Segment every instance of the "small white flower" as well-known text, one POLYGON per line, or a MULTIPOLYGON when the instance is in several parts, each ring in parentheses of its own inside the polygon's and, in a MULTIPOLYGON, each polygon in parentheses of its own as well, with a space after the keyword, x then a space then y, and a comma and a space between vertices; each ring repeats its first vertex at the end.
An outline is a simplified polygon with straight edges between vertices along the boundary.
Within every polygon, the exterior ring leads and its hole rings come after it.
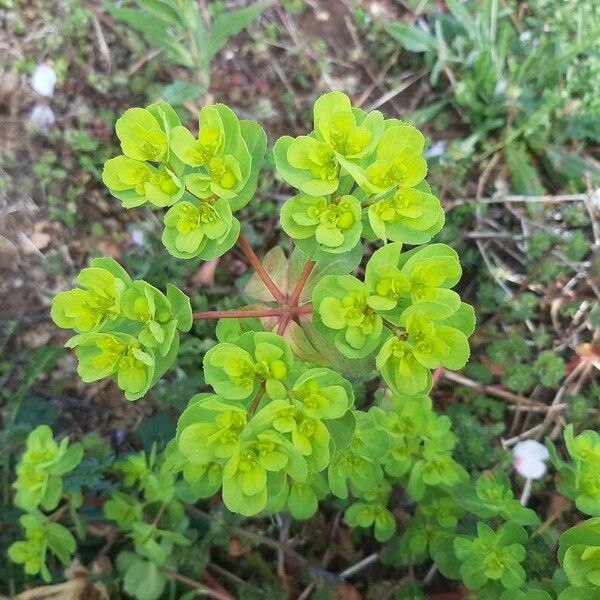
POLYGON ((51 108, 46 103, 39 103, 34 106, 29 115, 28 122, 29 127, 34 130, 45 130, 55 124, 55 115, 51 108))
POLYGON ((52 97, 57 81, 57 75, 54 69, 49 64, 44 62, 37 65, 37 66, 31 78, 31 84, 33 89, 39 94, 46 97, 52 97))
POLYGON ((447 145, 445 141, 437 141, 428 148, 424 153, 425 158, 429 159, 430 158, 436 158, 441 156, 445 153, 447 145))
POLYGON ((130 230, 130 238, 133 245, 138 246, 143 246, 145 242, 145 232, 141 229, 136 228, 130 230))
POLYGON ((518 473, 527 479, 541 479, 545 474, 547 470, 546 462, 549 458, 549 453, 546 447, 542 444, 534 440, 526 440, 516 444, 513 449, 513 465, 518 473))

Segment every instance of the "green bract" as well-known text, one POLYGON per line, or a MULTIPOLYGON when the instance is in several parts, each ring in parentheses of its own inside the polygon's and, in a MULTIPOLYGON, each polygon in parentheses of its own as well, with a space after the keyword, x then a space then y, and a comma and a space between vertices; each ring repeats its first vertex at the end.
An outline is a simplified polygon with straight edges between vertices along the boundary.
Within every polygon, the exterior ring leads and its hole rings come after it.
POLYGON ((115 127, 117 135, 121 143, 121 147, 125 156, 140 161, 152 161, 159 162, 168 155, 168 137, 162 125, 149 110, 141 108, 133 108, 126 111, 118 120, 115 127))
POLYGON ((79 362, 78 371, 83 380, 89 382, 114 375, 120 388, 124 390, 128 399, 133 400, 140 397, 168 370, 175 359, 179 346, 179 331, 188 331, 193 323, 189 299, 177 288, 169 284, 166 295, 143 280, 132 281, 125 271, 112 259, 103 258, 93 260, 90 268, 83 270, 76 281, 85 288, 79 288, 57 295, 54 300, 51 314, 55 324, 65 328, 73 328, 80 332, 66 343, 67 347, 75 348, 79 362))
POLYGON ((360 186, 369 193, 376 194, 386 192, 398 186, 402 188, 412 188, 419 184, 424 178, 427 172, 427 164, 422 155, 425 141, 424 136, 415 128, 406 124, 394 124, 385 130, 377 146, 375 154, 375 160, 363 170, 352 169, 351 174, 360 186))
POLYGON ((582 595, 587 589, 588 597, 592 597, 600 592, 600 518, 593 518, 571 528, 561 535, 558 556, 569 582, 575 588, 582 589, 582 595))
POLYGON ((550 456, 561 477, 557 485, 558 490, 565 496, 574 500, 577 508, 588 515, 596 517, 600 516, 600 447, 600 435, 595 431, 587 430, 574 437, 573 427, 570 423, 565 429, 564 438, 568 452, 572 460, 572 464, 566 463, 559 458, 554 447, 549 442, 550 456))
POLYGON ((288 376, 293 359, 290 349, 280 336, 264 332, 250 332, 241 336, 235 344, 221 343, 209 350, 204 359, 204 365, 206 380, 224 398, 243 401, 247 400, 255 394, 261 385, 264 385, 266 394, 273 399, 286 397, 286 387, 282 382, 288 376))
POLYGON ((334 340, 337 348, 342 354, 351 358, 358 358, 371 354, 380 342, 383 326, 381 317, 374 312, 367 304, 368 294, 366 285, 348 274, 347 276, 327 276, 318 283, 313 292, 314 316, 316 325, 334 340))
POLYGON ((143 205, 147 202, 157 207, 164 207, 172 205, 183 196, 185 189, 181 180, 167 167, 163 165, 157 168, 140 161, 132 159, 126 156, 119 156, 109 160, 105 164, 103 174, 103 181, 114 196, 121 200, 125 208, 132 208, 143 205))
POLYGON ((499 580, 505 589, 512 590, 517 589, 524 583, 526 575, 524 570, 520 563, 525 559, 526 553, 523 545, 527 538, 527 533, 521 526, 513 523, 503 524, 496 532, 480 521, 477 525, 477 538, 470 540, 459 537, 454 540, 454 547, 458 558, 461 562, 460 573, 465 584, 469 589, 476 590, 480 588, 490 580, 499 580))
POLYGON ((359 159, 371 153, 380 139, 384 129, 384 122, 383 115, 378 111, 373 111, 367 114, 362 110, 352 108, 350 100, 345 94, 338 92, 331 92, 318 98, 314 106, 314 129, 316 138, 325 142, 332 148, 338 157, 348 159, 359 159))
POLYGON ((117 263, 107 258, 93 260, 90 267, 82 270, 76 280, 81 287, 66 292, 62 292, 55 296, 52 303, 51 316, 54 322, 61 328, 74 329, 79 332, 86 332, 102 326, 109 321, 117 318, 121 313, 121 298, 124 292, 131 283, 131 278, 117 263))
POLYGON ((199 257, 206 260, 220 256, 229 250, 235 243, 239 235, 240 229, 239 221, 232 215, 231 208, 227 200, 222 199, 212 203, 205 201, 192 202, 186 201, 181 202, 172 207, 164 216, 165 227, 162 237, 164 245, 171 254, 179 258, 190 258, 199 257))
POLYGON ((318 196, 330 195, 337 191, 341 180, 348 179, 348 173, 354 177, 354 169, 362 173, 358 164, 371 154, 383 134, 384 122, 382 115, 377 110, 367 114, 359 109, 353 109, 347 96, 338 92, 332 92, 319 98, 314 107, 314 131, 309 135, 293 138, 285 135, 277 141, 274 148, 274 156, 277 169, 281 176, 292 186, 309 195, 318 196))
POLYGON ((27 511, 32 511, 41 505, 44 510, 53 510, 58 504, 61 498, 63 488, 62 477, 65 473, 71 471, 80 463, 83 453, 83 448, 80 443, 69 446, 69 441, 66 437, 59 443, 55 442, 51 429, 46 425, 40 425, 28 435, 26 448, 16 469, 17 477, 14 486, 16 490, 15 505, 27 511))
POLYGON ((368 209, 368 223, 375 237, 384 241, 389 240, 413 244, 421 244, 430 241, 443 227, 445 218, 443 210, 438 199, 429 192, 413 188, 400 187, 393 193, 371 204, 368 209))
POLYGON ((131 400, 141 397, 150 387, 155 367, 155 357, 153 352, 144 348, 139 340, 127 334, 88 333, 75 336, 66 343, 67 347, 75 348, 78 360, 78 373, 84 382, 93 382, 114 375, 120 388, 125 391, 126 397, 131 400))
POLYGON ((281 221, 284 231, 297 242, 299 246, 312 258, 318 258, 320 252, 339 254, 349 251, 359 242, 362 228, 360 203, 354 196, 346 195, 331 201, 324 197, 313 197, 302 194, 287 201, 281 209, 281 221))
POLYGON ((421 301, 446 305, 455 311, 459 309, 461 303, 459 295, 450 289, 459 281, 462 272, 456 252, 445 244, 434 244, 403 253, 401 243, 391 243, 381 248, 374 253, 367 264, 365 279, 369 292, 368 305, 375 310, 381 311, 402 310, 410 305, 421 301))

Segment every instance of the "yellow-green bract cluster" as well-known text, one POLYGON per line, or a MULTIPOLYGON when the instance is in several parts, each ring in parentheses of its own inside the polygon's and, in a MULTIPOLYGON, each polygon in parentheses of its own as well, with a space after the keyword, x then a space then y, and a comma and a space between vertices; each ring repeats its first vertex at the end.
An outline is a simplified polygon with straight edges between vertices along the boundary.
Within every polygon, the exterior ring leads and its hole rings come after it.
POLYGON ((282 227, 311 258, 317 259, 326 255, 346 252, 356 246, 362 238, 388 240, 417 244, 428 242, 444 225, 444 214, 439 202, 431 193, 424 179, 427 172, 427 164, 422 154, 425 142, 423 135, 414 127, 395 119, 385 119, 379 111, 366 112, 352 107, 348 96, 339 92, 331 92, 320 97, 314 104, 314 129, 310 134, 294 138, 285 135, 275 143, 274 156, 278 172, 289 184, 302 192, 284 203, 281 214, 282 227))
MULTIPOLYGON (((76 468, 83 458, 83 446, 79 443, 70 445, 66 437, 59 443, 54 439, 51 429, 46 425, 40 425, 29 434, 24 452, 16 468, 17 478, 14 484, 16 490, 15 505, 28 513, 19 518, 25 533, 25 539, 14 542, 8 549, 8 556, 14 563, 23 564, 24 572, 32 576, 40 573, 43 579, 48 582, 52 579, 46 563, 46 556, 48 549, 58 557, 65 566, 69 565, 76 546, 75 539, 68 529, 61 525, 53 522, 38 509, 49 511, 56 509, 63 495, 63 476, 76 468)), ((72 508, 79 506, 82 498, 73 496, 68 500, 72 508)))
POLYGON ((103 180, 113 195, 120 199, 126 208, 148 204, 161 208, 169 208, 164 217, 163 243, 171 254, 179 258, 195 258, 211 259, 223 254, 233 246, 239 234, 240 224, 233 214, 248 203, 256 190, 258 174, 266 149, 266 137, 261 127, 253 121, 240 121, 229 108, 221 104, 204 107, 199 116, 199 132, 197 137, 180 123, 179 117, 168 103, 160 102, 144 108, 131 108, 116 122, 116 131, 124 154, 109 160, 104 166, 103 180))
POLYGON ((76 279, 80 287, 58 294, 53 300, 51 315, 54 322, 60 327, 79 332, 66 343, 68 347, 75 348, 79 362, 78 372, 84 382, 92 382, 112 375, 129 400, 139 399, 168 370, 176 358, 179 347, 179 331, 189 331, 192 324, 192 316, 189 298, 176 287, 168 284, 166 295, 143 280, 133 281, 121 266, 110 258, 93 259, 90 267, 82 270, 76 279))
POLYGON ((600 517, 600 436, 597 431, 586 430, 575 437, 572 424, 569 424, 565 429, 564 437, 567 450, 571 458, 572 463, 566 463, 559 458, 553 445, 549 445, 551 459, 561 476, 561 480, 557 486, 560 493, 573 500, 580 511, 595 517, 600 517))
POLYGON ((296 518, 307 518, 316 512, 318 500, 328 493, 328 485, 323 473, 330 461, 331 454, 349 444, 355 427, 352 412, 354 396, 350 383, 334 371, 324 368, 309 368, 295 362, 289 348, 281 336, 266 332, 247 332, 232 341, 219 343, 206 354, 204 364, 206 382, 214 388, 215 394, 199 394, 193 398, 178 422, 177 444, 182 456, 183 473, 186 480, 199 495, 206 497, 213 495, 222 486, 223 499, 229 510, 250 516, 264 510, 279 511, 287 507, 296 518))
POLYGON ((396 393, 409 396, 427 393, 431 387, 431 369, 442 367, 455 370, 463 367, 469 356, 468 338, 474 330, 475 320, 473 308, 462 302, 458 294, 452 290, 460 278, 462 272, 456 251, 444 244, 432 244, 402 253, 402 243, 396 242, 382 247, 374 253, 367 264, 364 282, 351 275, 327 276, 317 283, 313 292, 314 322, 344 356, 351 358, 363 358, 376 352, 376 366, 389 387, 396 393))

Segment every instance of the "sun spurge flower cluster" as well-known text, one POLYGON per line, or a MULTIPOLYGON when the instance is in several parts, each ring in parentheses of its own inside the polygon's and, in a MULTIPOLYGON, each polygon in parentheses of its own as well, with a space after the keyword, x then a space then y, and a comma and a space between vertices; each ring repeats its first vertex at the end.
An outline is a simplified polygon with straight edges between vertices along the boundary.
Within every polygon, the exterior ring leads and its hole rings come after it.
POLYGON ((240 222, 232 215, 250 201, 256 189, 259 169, 266 150, 266 135, 257 123, 240 119, 227 107, 220 104, 205 107, 200 113, 198 133, 193 133, 182 125, 176 112, 163 101, 144 108, 131 108, 117 121, 116 132, 124 155, 108 160, 104 167, 103 180, 113 195, 121 200, 126 209, 148 204, 155 207, 168 209, 164 215, 163 243, 171 254, 179 258, 194 258, 211 259, 222 255, 234 245, 240 232, 240 222))
POLYGON ((443 244, 434 244, 402 253, 402 243, 393 242, 377 250, 367 262, 364 282, 350 275, 324 277, 316 286, 313 293, 314 317, 317 328, 333 341, 337 349, 347 358, 363 358, 376 352, 376 366, 389 388, 398 394, 409 395, 427 394, 431 386, 431 370, 441 366, 453 370, 463 368, 469 356, 468 336, 474 331, 475 321, 473 309, 461 301, 459 295, 451 289, 459 280, 461 273, 460 263, 455 251, 443 244))
POLYGON ((59 327, 79 332, 66 343, 68 347, 75 348, 78 360, 78 372, 83 381, 89 383, 112 375, 129 400, 139 399, 170 368, 176 358, 179 347, 179 332, 188 331, 192 325, 192 316, 189 298, 175 286, 168 284, 166 295, 142 279, 133 281, 120 265, 108 257, 91 260, 90 267, 83 269, 76 279, 80 287, 58 294, 53 300, 51 317, 59 327))
MULTIPOLYGON (((448 417, 437 415, 429 396, 434 368, 461 369, 469 358, 468 338, 475 327, 474 313, 455 290, 462 273, 457 253, 446 244, 429 243, 445 222, 442 208, 425 181, 424 136, 411 125, 352 107, 348 96, 334 91, 316 100, 313 130, 305 136, 279 138, 273 151, 277 174, 298 192, 281 206, 281 226, 296 245, 290 254, 277 246, 261 264, 242 234, 235 213, 254 198, 267 137, 257 123, 241 120, 220 103, 200 110, 198 131, 190 131, 166 102, 128 110, 115 124, 123 154, 105 163, 104 182, 127 209, 147 205, 165 210, 162 238, 167 250, 177 258, 213 259, 237 243, 256 271, 247 286, 248 305, 231 312, 192 312, 188 296, 170 284, 165 294, 144 280, 133 280, 114 260, 97 258, 77 276, 77 287, 55 297, 51 314, 57 325, 77 332, 66 344, 75 350, 84 382, 112 376, 130 401, 143 397, 176 360, 180 334, 191 330, 193 318, 218 318, 217 341, 203 356, 204 384, 179 417, 176 435, 160 456, 153 452, 130 455, 113 469, 125 490, 112 491, 103 512, 125 532, 135 552, 123 551, 119 565, 126 592, 140 599, 159 597, 167 581, 164 570, 174 569, 173 550, 190 544, 195 536, 184 513, 184 504, 220 494, 227 509, 245 516, 286 511, 296 520, 312 517, 325 495, 337 496, 349 526, 370 528, 378 541, 390 540, 396 530, 396 503, 399 491, 420 507, 399 541, 412 558, 452 556, 455 578, 463 558, 496 548, 507 564, 521 559, 516 533, 490 532, 481 524, 478 538, 463 536, 459 549, 452 546, 460 521, 470 508, 453 501, 454 490, 472 486, 467 473, 451 456, 456 443, 448 417), (374 401, 356 404, 356 383, 380 375, 374 401), (363 239, 380 244, 363 261, 363 239), (153 581, 152 594, 144 590, 147 579, 153 581)), ((508 490, 502 489, 502 517, 524 520, 508 490)), ((489 567, 484 577, 506 580, 512 590, 517 568, 507 574, 489 567)), ((34 484, 33 508, 48 499, 34 484)), ((12 560, 26 562, 28 554, 21 545, 12 560)), ((484 579, 480 572, 467 574, 477 586, 484 579)))
MULTIPOLYGON (((51 511, 57 508, 63 496, 63 477, 73 471, 80 463, 83 457, 83 446, 79 443, 69 445, 69 440, 65 438, 58 442, 54 439, 51 429, 46 425, 40 425, 28 435, 25 449, 16 468, 17 478, 14 484, 16 492, 14 504, 27 513, 20 517, 20 522, 25 534, 25 539, 14 542, 8 549, 8 556, 15 563, 22 564, 26 574, 33 575, 40 574, 45 581, 51 581, 51 576, 46 561, 48 551, 55 555, 65 566, 69 565, 76 546, 75 538, 67 528, 53 521, 41 511, 51 511)), ((81 498, 79 494, 71 494, 68 498, 68 507, 73 511, 81 505, 81 498)))
POLYGON ((314 105, 314 128, 311 133, 295 138, 284 136, 275 143, 274 155, 278 173, 301 193, 287 201, 282 208, 281 219, 283 229, 312 259, 346 252, 360 243, 361 237, 417 244, 428 242, 444 225, 444 214, 439 202, 431 193, 425 181, 427 165, 423 155, 425 139, 417 129, 396 119, 385 119, 379 111, 366 112, 352 107, 348 97, 340 92, 332 92, 319 98, 314 105))
MULTIPOLYGON (((474 329, 474 312, 453 289, 462 276, 457 253, 443 243, 407 249, 402 245, 427 243, 444 223, 442 208, 425 182, 424 136, 411 125, 352 107, 348 96, 334 91, 319 98, 314 107, 314 130, 305 136, 280 138, 273 149, 278 174, 299 192, 282 206, 280 223, 298 246, 288 263, 283 251, 269 268, 278 283, 257 269, 267 295, 259 294, 267 312, 264 319, 244 320, 244 327, 217 326, 220 342, 203 357, 205 380, 211 391, 200 390, 180 418, 172 464, 196 493, 206 498, 221 490, 227 508, 245 515, 288 509, 296 518, 307 518, 316 511, 318 500, 327 494, 356 499, 346 512, 349 523, 373 528, 379 540, 392 536, 396 522, 387 507, 392 484, 400 483, 414 500, 420 500, 434 487, 449 489, 467 476, 450 455, 455 442, 447 418, 437 418, 428 397, 434 368, 460 369, 470 356, 467 339, 474 329), (365 412, 355 408, 352 384, 333 365, 348 374, 378 370, 388 388, 386 402, 365 412), (364 281, 350 274, 360 262, 363 238, 388 242, 366 261, 364 281), (281 318, 269 320, 269 309, 281 318)), ((145 204, 165 209, 163 241, 170 253, 179 258, 213 258, 227 251, 238 239, 240 226, 233 214, 252 200, 266 146, 265 134, 255 122, 239 120, 229 108, 219 104, 202 108, 197 134, 187 129, 170 106, 163 102, 129 110, 117 121, 116 130, 124 154, 106 162, 103 181, 127 209, 145 204)), ((188 298, 172 285, 164 294, 145 281, 133 281, 113 260, 96 258, 76 279, 80 287, 56 296, 51 314, 58 325, 78 331, 67 345, 76 349, 81 377, 87 382, 112 375, 130 400, 142 397, 176 359, 180 332, 189 331, 193 322, 188 298)))
POLYGON ((215 394, 201 394, 193 398, 179 420, 177 438, 179 450, 187 460, 183 473, 185 479, 205 496, 213 495, 222 485, 224 502, 230 510, 246 515, 255 514, 263 510, 280 511, 286 506, 295 517, 308 518, 316 511, 318 499, 329 491, 322 473, 329 463, 330 455, 345 439, 340 438, 338 429, 351 426, 354 396, 351 384, 336 372, 326 368, 299 369, 286 342, 278 335, 266 332, 246 332, 233 342, 222 342, 211 349, 204 358, 205 379, 212 387, 215 394))

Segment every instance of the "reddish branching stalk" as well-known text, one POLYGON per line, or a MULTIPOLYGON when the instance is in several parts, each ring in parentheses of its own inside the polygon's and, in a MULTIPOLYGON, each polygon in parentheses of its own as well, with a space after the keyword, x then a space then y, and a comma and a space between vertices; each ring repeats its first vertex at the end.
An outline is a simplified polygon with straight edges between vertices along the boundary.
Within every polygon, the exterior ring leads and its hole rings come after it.
POLYGON ((238 239, 238 244, 248 261, 255 270, 257 274, 266 286, 273 297, 279 304, 284 305, 286 304, 286 299, 284 295, 274 282, 268 273, 250 245, 244 236, 241 233, 238 239))
POLYGON ((194 320, 214 320, 224 318, 257 318, 280 317, 290 316, 290 318, 304 314, 308 314, 312 313, 312 305, 307 306, 286 308, 288 307, 257 309, 217 310, 213 311, 197 312, 193 313, 194 320))
POLYGON ((299 306, 298 303, 307 282, 316 264, 314 260, 308 260, 290 296, 286 297, 274 282, 244 236, 240 234, 238 241, 239 246, 245 256, 273 297, 281 306, 274 308, 225 310, 204 311, 192 313, 194 320, 214 320, 224 318, 279 318, 277 333, 283 335, 291 320, 300 316, 312 313, 312 305, 299 306))
MULTIPOLYGON (((289 300, 289 306, 293 309, 297 308, 298 302, 310 275, 316 264, 315 260, 308 260, 292 293, 289 300)), ((289 323, 294 315, 290 314, 283 317, 279 324, 277 332, 278 334, 283 335, 289 323)))

